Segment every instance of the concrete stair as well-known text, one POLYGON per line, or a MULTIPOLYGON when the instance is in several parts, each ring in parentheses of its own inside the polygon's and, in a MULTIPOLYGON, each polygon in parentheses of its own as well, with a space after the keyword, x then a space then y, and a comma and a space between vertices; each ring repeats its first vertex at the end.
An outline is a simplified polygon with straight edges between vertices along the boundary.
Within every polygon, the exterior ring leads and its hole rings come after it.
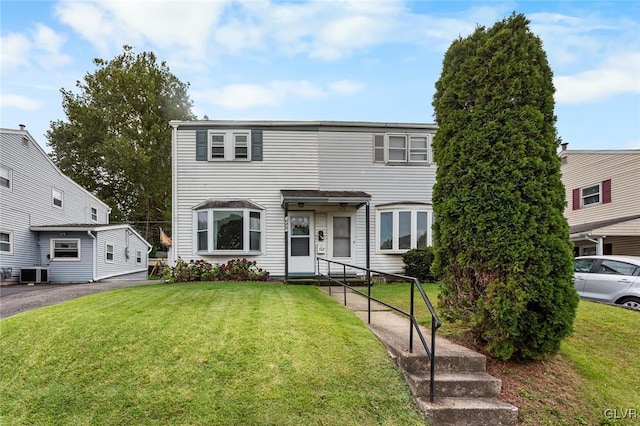
MULTIPOLYGON (((357 294, 348 292, 346 306, 365 322, 386 348, 391 358, 404 374, 410 390, 419 406, 433 426, 467 426, 496 425, 517 426, 518 408, 497 399, 501 391, 501 381, 486 373, 486 357, 465 347, 453 343, 446 339, 436 336, 434 392, 434 401, 430 402, 430 361, 415 331, 413 337, 414 347, 412 352, 409 351, 409 320, 378 304, 372 302, 371 322, 367 310, 367 299, 357 294)), ((344 305, 344 293, 333 288, 332 297, 344 305)), ((430 343, 430 330, 420 327, 425 339, 430 343)))

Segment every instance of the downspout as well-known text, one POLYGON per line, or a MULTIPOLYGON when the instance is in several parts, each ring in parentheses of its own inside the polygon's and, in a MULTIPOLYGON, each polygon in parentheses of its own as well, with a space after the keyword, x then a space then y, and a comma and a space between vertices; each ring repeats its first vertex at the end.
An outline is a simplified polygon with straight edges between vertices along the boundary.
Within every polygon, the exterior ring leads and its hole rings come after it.
POLYGON ((89 282, 93 282, 96 281, 97 275, 97 239, 95 235, 93 234, 91 230, 88 230, 87 233, 92 239, 93 241, 93 250, 92 257, 93 255, 92 276, 92 280, 89 282))
POLYGON ((288 207, 288 203, 285 202, 284 207, 285 208, 284 213, 284 227, 285 245, 284 243, 285 251, 285 278, 284 282, 287 283, 288 279, 288 275, 289 265, 288 261, 289 243, 289 225, 288 218, 289 220, 288 207))
POLYGON ((172 166, 172 196, 171 200, 172 206, 172 227, 171 232, 172 244, 168 254, 169 266, 175 266, 176 260, 176 249, 178 246, 178 225, 177 220, 178 216, 177 207, 177 192, 178 178, 177 155, 177 125, 172 123, 172 152, 171 156, 172 166))

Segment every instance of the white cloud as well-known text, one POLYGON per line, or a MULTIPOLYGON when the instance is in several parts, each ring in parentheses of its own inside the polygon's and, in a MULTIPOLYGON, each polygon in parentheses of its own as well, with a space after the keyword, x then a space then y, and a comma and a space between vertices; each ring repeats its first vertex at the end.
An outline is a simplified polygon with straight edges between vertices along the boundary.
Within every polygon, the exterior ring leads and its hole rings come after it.
POLYGON ((3 94, 0 97, 1 108, 14 108, 27 111, 34 111, 39 109, 43 105, 40 101, 20 95, 8 94, 3 94))
POLYGON ((600 67, 580 72, 567 76, 557 76, 554 80, 556 91, 555 98, 557 103, 572 104, 579 104, 596 102, 611 96, 628 93, 640 93, 640 51, 614 55, 600 67))
POLYGON ((276 80, 263 84, 234 84, 206 92, 196 93, 194 97, 208 103, 218 105, 230 110, 243 110, 263 106, 276 106, 288 101, 325 99, 332 94, 343 95, 349 95, 362 89, 362 85, 348 80, 343 80, 329 83, 324 87, 305 80, 291 81, 276 80))
POLYGON ((38 23, 33 30, 29 31, 27 35, 12 33, 5 36, 0 39, 1 64, 3 70, 14 70, 26 66, 31 66, 33 62, 37 62, 40 66, 49 69, 68 63, 71 59, 67 54, 62 53, 64 38, 58 34, 49 27, 38 23))
POLYGON ((217 23, 224 9, 229 2, 224 0, 208 1, 157 1, 133 0, 128 1, 112 0, 81 2, 67 0, 58 4, 55 10, 58 18, 91 43, 103 54, 108 54, 113 50, 119 50, 123 44, 149 43, 164 48, 175 48, 184 50, 193 55, 202 55, 206 50, 211 27, 217 23))
POLYGON ((334 93, 347 95, 359 92, 363 89, 363 85, 359 83, 348 80, 340 80, 342 81, 337 81, 330 84, 329 83, 329 87, 334 93))
POLYGON ((1 69, 4 71, 17 68, 23 65, 27 65, 29 62, 31 43, 24 35, 13 33, 0 38, 0 59, 1 69))

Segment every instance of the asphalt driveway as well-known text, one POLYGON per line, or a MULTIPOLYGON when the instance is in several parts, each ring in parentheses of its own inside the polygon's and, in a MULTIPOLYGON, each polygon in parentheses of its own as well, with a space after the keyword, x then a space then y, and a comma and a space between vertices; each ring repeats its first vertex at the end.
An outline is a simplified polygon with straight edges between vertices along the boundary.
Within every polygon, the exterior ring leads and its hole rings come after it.
POLYGON ((8 317, 19 313, 38 308, 55 304, 75 298, 91 294, 107 291, 116 288, 146 284, 159 283, 159 281, 131 280, 133 281, 111 281, 77 284, 40 284, 30 285, 19 284, 7 286, 0 286, 0 318, 8 317))

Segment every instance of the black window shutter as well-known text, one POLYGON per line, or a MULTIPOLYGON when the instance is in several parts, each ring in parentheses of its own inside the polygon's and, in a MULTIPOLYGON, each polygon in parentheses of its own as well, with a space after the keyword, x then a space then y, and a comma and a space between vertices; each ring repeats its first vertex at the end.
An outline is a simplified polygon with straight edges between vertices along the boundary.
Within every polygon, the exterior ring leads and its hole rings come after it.
POLYGON ((251 151, 252 161, 263 161, 263 131, 258 129, 254 129, 251 133, 251 151))
POLYGON ((207 161, 207 155, 208 151, 207 146, 207 130, 196 130, 196 161, 207 161))

